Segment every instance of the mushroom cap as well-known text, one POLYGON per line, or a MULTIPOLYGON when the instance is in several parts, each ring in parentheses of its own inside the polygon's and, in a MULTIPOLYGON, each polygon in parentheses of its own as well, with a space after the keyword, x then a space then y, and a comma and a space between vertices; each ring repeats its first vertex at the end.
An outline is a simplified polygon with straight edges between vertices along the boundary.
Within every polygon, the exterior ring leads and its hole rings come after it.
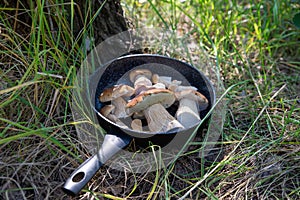
POLYGON ((161 89, 166 89, 166 85, 162 83, 157 83, 151 86, 154 88, 161 89))
POLYGON ((175 92, 175 96, 177 100, 182 100, 180 99, 186 98, 192 100, 196 102, 200 108, 204 108, 205 109, 208 105, 208 101, 206 97, 202 94, 199 92, 192 89, 186 89, 188 90, 183 90, 179 92, 175 92))
POLYGON ((180 85, 180 82, 175 82, 175 81, 169 85, 168 88, 169 89, 172 91, 176 92, 180 92, 186 90, 192 90, 196 91, 199 89, 193 86, 184 86, 180 85))
POLYGON ((152 83, 147 77, 143 76, 140 76, 136 77, 134 84, 134 88, 136 88, 140 86, 145 86, 149 87, 152 86, 152 83))
POLYGON ((113 87, 108 88, 104 89, 102 93, 100 94, 99 99, 101 102, 107 102, 112 100, 113 87))
POLYGON ((140 76, 144 76, 149 79, 151 79, 152 75, 152 72, 150 70, 146 69, 138 69, 131 71, 129 75, 130 80, 133 84, 135 82, 136 78, 136 77, 140 76))
POLYGON ((156 83, 156 84, 149 86, 141 85, 136 88, 135 89, 135 94, 138 95, 143 92, 147 90, 156 89, 154 88, 159 89, 166 89, 166 86, 162 83, 156 83))
POLYGON ((159 75, 157 74, 153 74, 152 78, 152 82, 155 84, 159 82, 159 75))
POLYGON ((170 107, 175 101, 175 96, 173 92, 169 90, 165 89, 150 89, 140 94, 134 98, 126 105, 127 111, 127 113, 140 112, 138 111, 144 110, 151 106, 151 105, 159 103, 165 107, 166 108, 170 107))
POLYGON ((111 101, 119 97, 126 96, 130 96, 134 94, 135 89, 127 85, 121 84, 120 85, 116 85, 112 87, 104 89, 102 93, 100 94, 99 99, 102 102, 106 102, 111 101))
POLYGON ((162 83, 167 86, 169 86, 172 82, 172 77, 166 76, 160 76, 157 74, 153 74, 152 77, 152 81, 154 84, 158 83, 162 83))

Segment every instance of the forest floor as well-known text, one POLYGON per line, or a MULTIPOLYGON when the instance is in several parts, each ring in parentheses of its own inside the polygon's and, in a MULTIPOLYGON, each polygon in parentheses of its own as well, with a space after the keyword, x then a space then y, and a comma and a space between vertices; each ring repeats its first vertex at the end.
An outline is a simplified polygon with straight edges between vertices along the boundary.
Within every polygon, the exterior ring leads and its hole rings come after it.
MULTIPOLYGON (((149 27, 170 30, 178 34, 192 37, 206 54, 212 64, 218 71, 219 82, 225 90, 217 96, 226 102, 226 115, 222 116, 225 124, 218 126, 220 136, 209 155, 204 157, 199 156, 207 144, 198 136, 186 153, 176 156, 177 160, 168 167, 144 174, 138 174, 126 169, 122 171, 116 170, 108 164, 102 168, 77 197, 70 197, 60 189, 74 169, 91 155, 77 136, 75 126, 78 122, 73 119, 71 111, 72 90, 77 71, 87 54, 86 41, 92 42, 93 29, 86 20, 86 28, 78 36, 72 33, 74 22, 71 16, 76 10, 76 4, 58 1, 47 1, 46 5, 38 4, 32 9, 23 7, 21 0, 15 7, 7 6, 0 7, 0 159, 0 199, 178 199, 182 197, 189 199, 300 199, 300 43, 299 12, 300 4, 295 1, 228 1, 207 0, 203 1, 136 1, 130 0, 122 1, 122 6, 130 27, 137 28, 149 27), (71 10, 71 14, 63 11, 64 9, 71 10), (53 31, 53 23, 58 30, 53 31)), ((151 53, 156 53, 160 47, 152 47, 151 53)), ((32 0, 26 2, 33 5, 32 0)), ((92 5, 88 2, 87 9, 92 5)))

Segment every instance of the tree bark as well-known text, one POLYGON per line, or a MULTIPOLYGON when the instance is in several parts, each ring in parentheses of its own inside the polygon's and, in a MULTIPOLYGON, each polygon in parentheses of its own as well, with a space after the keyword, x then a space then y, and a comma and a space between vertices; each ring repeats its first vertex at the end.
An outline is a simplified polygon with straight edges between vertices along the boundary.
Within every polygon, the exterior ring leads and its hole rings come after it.
MULTIPOLYGON (((88 25, 93 27, 94 31, 93 39, 94 39, 96 45, 103 41, 107 38, 111 36, 127 30, 127 25, 120 2, 120 0, 94 0, 90 1, 82 0, 75 0, 74 9, 74 16, 71 16, 71 5, 68 4, 69 1, 60 1, 66 3, 65 5, 59 3, 57 4, 51 1, 47 0, 44 5, 45 12, 49 12, 49 20, 53 23, 53 27, 49 27, 54 30, 53 31, 57 30, 57 25, 55 22, 55 12, 66 12, 70 19, 65 19, 71 22, 71 17, 74 17, 74 33, 75 37, 81 32, 84 27, 88 25), (93 18, 93 21, 90 25, 89 23, 93 18)), ((15 24, 14 30, 20 34, 25 35, 30 33, 32 20, 29 12, 27 13, 18 10, 21 9, 26 9, 24 10, 36 9, 37 5, 35 1, 27 0, 28 1, 15 0, 11 1, 6 1, 0 2, 0 7, 5 8, 16 8, 14 9, 3 10, 7 13, 7 17, 11 24, 15 24), (19 21, 14 21, 16 16, 19 21)))
MULTIPOLYGON (((92 23, 94 31, 94 35, 93 36, 95 41, 95 45, 96 45, 103 41, 107 38, 111 36, 127 30, 127 24, 123 14, 123 10, 120 4, 120 0, 95 0, 89 5, 92 5, 92 8, 87 8, 87 1, 83 0, 79 0, 78 3, 80 7, 82 13, 87 13, 86 9, 91 9, 91 11, 88 17, 89 17, 88 22, 97 12, 98 14, 92 23)), ((77 17, 79 26, 75 30, 78 34, 83 26, 82 21, 77 17)))

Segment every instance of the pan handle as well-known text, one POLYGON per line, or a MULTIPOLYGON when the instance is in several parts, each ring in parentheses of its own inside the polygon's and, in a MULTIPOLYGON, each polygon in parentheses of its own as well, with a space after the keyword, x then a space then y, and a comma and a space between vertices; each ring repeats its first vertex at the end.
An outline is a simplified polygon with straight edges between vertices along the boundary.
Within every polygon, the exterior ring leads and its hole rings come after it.
POLYGON ((92 178, 100 168, 106 161, 112 157, 120 150, 128 145, 132 139, 130 136, 124 134, 120 135, 110 134, 106 134, 103 143, 98 152, 98 153, 93 156, 81 164, 71 175, 66 181, 63 187, 64 192, 70 195, 76 196, 81 190, 92 178))

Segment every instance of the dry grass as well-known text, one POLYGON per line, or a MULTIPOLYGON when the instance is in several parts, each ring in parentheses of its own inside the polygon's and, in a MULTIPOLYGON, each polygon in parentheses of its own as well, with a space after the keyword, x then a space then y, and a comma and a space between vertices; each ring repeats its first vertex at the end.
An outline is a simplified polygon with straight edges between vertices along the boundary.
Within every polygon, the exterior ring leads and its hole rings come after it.
MULTIPOLYGON (((297 2, 281 1, 271 1, 246 3, 231 1, 194 1, 182 3, 175 1, 148 1, 144 3, 129 1, 123 2, 126 16, 135 27, 152 26, 175 28, 179 33, 188 32, 199 40, 210 56, 213 62, 220 68, 223 81, 226 88, 239 83, 226 94, 228 105, 225 125, 218 143, 207 157, 200 159, 199 154, 202 150, 202 135, 198 136, 186 155, 180 156, 174 164, 163 170, 140 174, 133 173, 127 168, 122 171, 114 170, 108 165, 103 167, 78 197, 68 197, 60 188, 75 168, 91 154, 81 146, 77 138, 69 103, 76 69, 86 53, 81 50, 79 40, 67 31, 63 31, 63 27, 70 27, 67 14, 59 12, 59 17, 52 16, 37 4, 35 9, 24 6, 20 0, 8 5, 2 4, 0 19, 0 179, 0 199, 177 199, 185 195, 187 199, 300 199, 300 193, 300 128, 300 78, 300 60, 299 31, 290 20, 300 6, 297 2), (51 23, 62 25, 56 30, 51 29, 51 23), (60 31, 62 42, 54 40, 60 31), (197 188, 189 192, 196 184, 197 188)), ((62 6, 62 2, 46 1, 54 11, 62 6)))

